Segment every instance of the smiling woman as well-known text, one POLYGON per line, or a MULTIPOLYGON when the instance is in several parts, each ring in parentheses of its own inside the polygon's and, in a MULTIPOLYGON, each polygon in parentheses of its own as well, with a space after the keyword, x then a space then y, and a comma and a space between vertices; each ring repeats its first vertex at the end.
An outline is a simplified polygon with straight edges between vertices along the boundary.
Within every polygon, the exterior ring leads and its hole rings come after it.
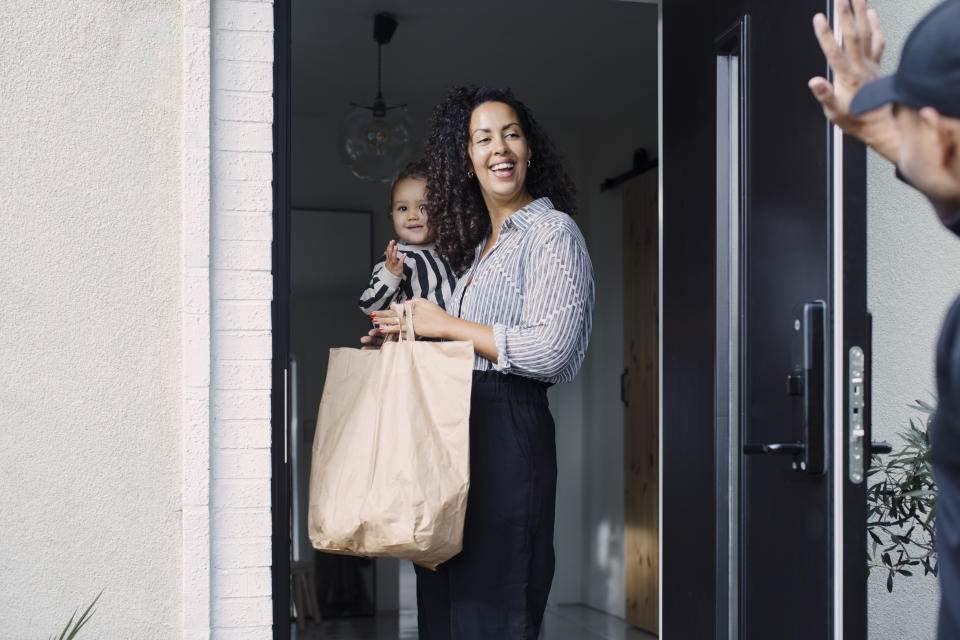
POLYGON ((437 107, 433 117, 433 132, 427 151, 431 172, 429 191, 441 251, 456 272, 462 273, 473 260, 473 250, 479 242, 490 234, 491 219, 486 206, 486 197, 490 196, 508 215, 524 204, 538 197, 550 197, 556 209, 572 216, 577 214, 576 190, 550 138, 525 106, 508 91, 486 88, 460 87, 452 91, 446 100, 437 107), (513 163, 513 169, 494 174, 491 163, 513 163))
MULTIPOLYGON (((461 276, 446 310, 425 299, 413 300, 414 326, 418 336, 473 341, 475 353, 470 423, 470 484, 462 553, 432 571, 417 567, 418 620, 421 638, 536 638, 540 629, 555 568, 553 544, 557 473, 555 433, 545 391, 551 384, 572 381, 583 362, 591 330, 594 299, 593 268, 582 236, 575 222, 554 203, 573 210, 574 187, 549 139, 525 106, 506 91, 466 87, 456 89, 434 111, 433 130, 427 142, 429 209, 438 229, 437 249, 461 276)), ((394 313, 378 314, 385 332, 394 333, 400 329, 394 313)))

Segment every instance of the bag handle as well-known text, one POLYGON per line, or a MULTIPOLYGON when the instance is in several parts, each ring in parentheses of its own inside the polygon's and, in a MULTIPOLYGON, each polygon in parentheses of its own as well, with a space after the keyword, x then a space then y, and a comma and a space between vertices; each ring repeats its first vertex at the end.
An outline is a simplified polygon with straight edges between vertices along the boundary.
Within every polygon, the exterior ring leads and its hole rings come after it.
POLYGON ((398 306, 398 320, 401 325, 405 320, 406 326, 407 336, 406 340, 411 341, 415 340, 415 335, 413 321, 413 308, 411 302, 405 302, 404 304, 398 306))
POLYGON ((395 307, 397 313, 398 325, 406 325, 407 338, 403 338, 402 332, 388 336, 387 340, 401 342, 405 340, 409 341, 415 339, 413 320, 412 303, 406 302, 401 305, 397 304, 395 307))

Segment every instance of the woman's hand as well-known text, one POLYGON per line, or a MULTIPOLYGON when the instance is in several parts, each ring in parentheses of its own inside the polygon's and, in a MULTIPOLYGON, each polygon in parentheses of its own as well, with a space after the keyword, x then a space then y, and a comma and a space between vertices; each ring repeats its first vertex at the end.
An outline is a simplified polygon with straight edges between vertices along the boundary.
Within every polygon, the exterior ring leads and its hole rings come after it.
MULTIPOLYGON (((498 362, 498 352, 492 326, 480 324, 454 317, 432 302, 422 298, 416 298, 408 302, 412 305, 414 331, 417 337, 439 338, 448 340, 472 342, 476 353, 493 362, 498 362)), ((376 312, 375 320, 379 327, 377 346, 383 342, 383 334, 395 334, 400 332, 397 309, 399 305, 393 303, 390 309, 376 312)), ((374 339, 372 330, 370 341, 374 339)))
POLYGON ((375 350, 380 348, 384 340, 384 335, 379 329, 371 329, 366 336, 362 336, 360 340, 363 346, 360 348, 363 350, 375 350))
MULTIPOLYGON (((423 298, 414 298, 408 302, 412 311, 414 329, 416 337, 447 338, 450 326, 455 319, 433 302, 423 298)), ((398 333, 401 329, 397 321, 397 303, 391 305, 391 309, 377 312, 376 318, 380 325, 380 331, 385 334, 398 333)))

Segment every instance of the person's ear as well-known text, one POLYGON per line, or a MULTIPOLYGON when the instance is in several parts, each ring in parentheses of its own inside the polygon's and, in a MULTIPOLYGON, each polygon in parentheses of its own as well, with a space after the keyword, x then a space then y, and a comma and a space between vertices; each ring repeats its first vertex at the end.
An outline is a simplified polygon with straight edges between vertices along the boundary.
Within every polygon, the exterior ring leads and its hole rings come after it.
POLYGON ((960 158, 960 128, 960 120, 946 117, 939 115, 938 120, 937 134, 940 143, 941 161, 941 165, 946 168, 956 167, 960 158))
POLYGON ((936 138, 938 145, 938 161, 942 167, 948 167, 957 153, 957 146, 960 142, 956 129, 950 119, 944 118, 934 107, 925 107, 919 110, 919 116, 922 123, 936 138))

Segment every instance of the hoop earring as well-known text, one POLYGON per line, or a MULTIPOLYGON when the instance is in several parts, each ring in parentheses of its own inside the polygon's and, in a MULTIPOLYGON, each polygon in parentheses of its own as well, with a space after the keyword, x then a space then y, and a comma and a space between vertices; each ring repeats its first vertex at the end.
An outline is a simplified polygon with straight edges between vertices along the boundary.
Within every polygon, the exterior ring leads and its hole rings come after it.
POLYGON ((532 163, 531 159, 528 159, 528 161, 527 166, 530 167, 532 163))
POLYGON ((467 177, 470 179, 474 178, 475 175, 473 171, 471 170, 470 169, 467 173, 467 177))

